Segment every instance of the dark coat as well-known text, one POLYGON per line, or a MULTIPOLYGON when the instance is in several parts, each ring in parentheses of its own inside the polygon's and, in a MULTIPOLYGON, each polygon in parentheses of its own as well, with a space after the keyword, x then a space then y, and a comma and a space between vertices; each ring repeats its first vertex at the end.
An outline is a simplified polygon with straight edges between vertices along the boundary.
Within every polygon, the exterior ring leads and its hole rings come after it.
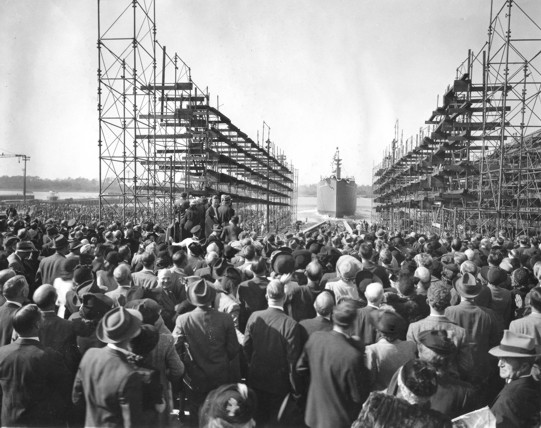
MULTIPOLYGON (((187 343, 194 362, 203 373, 204 378, 201 382, 206 385, 199 385, 207 392, 225 383, 233 382, 239 380, 234 378, 230 363, 239 351, 239 345, 234 326, 233 320, 229 314, 223 313, 211 308, 198 307, 191 312, 181 315, 177 318, 173 334, 175 345, 179 354, 184 353, 185 343, 187 343)), ((198 377, 191 371, 198 370, 187 364, 187 372, 194 381, 198 377)))
POLYGON ((20 308, 16 304, 8 302, 7 301, 4 305, 0 306, 0 347, 11 343, 13 334, 12 318, 13 314, 20 308))
POLYGON ((523 428, 538 427, 540 423, 541 395, 539 384, 531 376, 514 380, 506 384, 495 400, 490 409, 496 418, 496 427, 509 428, 523 428))
POLYGON ((65 424, 67 406, 69 402, 70 380, 69 374, 60 354, 42 345, 39 341, 21 338, 13 343, 0 348, 0 384, 3 392, 1 416, 2 426, 60 426, 65 424))
POLYGON ((211 206, 211 207, 207 208, 206 212, 205 213, 205 235, 208 239, 213 230, 213 226, 216 225, 220 225, 220 222, 218 216, 218 208, 220 207, 215 208, 211 206))
POLYGON ((84 354, 73 387, 72 396, 73 404, 82 405, 86 402, 86 411, 85 426, 102 427, 118 427, 141 426, 143 404, 142 395, 142 381, 139 374, 127 361, 125 354, 109 347, 90 349, 84 354), (128 418, 131 423, 127 422, 128 418))
POLYGON ((297 364, 297 370, 299 374, 308 371, 311 375, 305 414, 305 421, 308 426, 315 428, 342 428, 350 427, 361 409, 363 403, 368 395, 368 377, 363 361, 363 352, 349 342, 345 335, 332 331, 330 332, 316 332, 311 335, 297 364))
POLYGON ((481 308, 467 301, 462 301, 459 305, 449 307, 445 310, 445 314, 450 321, 454 322, 466 330, 466 339, 472 353, 473 365, 476 369, 474 374, 480 379, 486 378, 490 373, 491 366, 495 366, 495 359, 487 353, 491 348, 498 345, 500 341, 500 335, 497 324, 489 314, 481 308))
POLYGON ((36 274, 36 285, 47 284, 53 284, 54 280, 62 276, 63 272, 63 268, 62 266, 65 260, 65 256, 57 252, 52 255, 41 260, 38 270, 36 274))
POLYGON ((287 312, 295 321, 300 322, 301 320, 308 319, 315 317, 316 313, 314 306, 313 306, 316 295, 314 293, 312 288, 305 285, 303 286, 293 287, 292 293, 288 297, 288 301, 286 304, 287 312))
POLYGON ((356 320, 354 322, 352 334, 358 336, 361 340, 365 346, 372 344, 376 342, 376 337, 377 333, 376 326, 376 317, 379 310, 371 306, 367 306, 362 308, 357 311, 358 313, 356 320))
POLYGON ((294 369, 298 358, 301 352, 301 333, 300 326, 280 309, 270 307, 265 310, 254 312, 250 317, 247 323, 244 340, 244 349, 249 365, 248 384, 253 388, 279 396, 284 396, 291 390, 290 381, 290 375, 294 369))
POLYGON ((317 331, 332 331, 332 322, 329 320, 319 315, 315 317, 310 319, 306 319, 299 322, 301 328, 301 332, 302 344, 306 343, 308 339, 311 334, 317 331))
POLYGON ((253 279, 246 281, 240 283, 237 291, 237 295, 240 305, 239 327, 241 332, 245 331, 246 324, 250 316, 253 312, 266 309, 268 305, 265 295, 266 295, 266 288, 269 282, 269 280, 263 277, 254 277, 253 279))
POLYGON ((40 327, 39 334, 40 342, 44 345, 60 353, 71 374, 74 376, 79 364, 81 357, 77 344, 77 336, 89 336, 94 330, 93 325, 85 323, 82 319, 75 319, 71 321, 61 318, 52 312, 43 312, 42 323, 40 327))
POLYGON ((225 204, 223 204, 218 207, 218 219, 221 225, 224 226, 228 225, 228 224, 231 219, 235 214, 235 210, 230 206, 225 204))

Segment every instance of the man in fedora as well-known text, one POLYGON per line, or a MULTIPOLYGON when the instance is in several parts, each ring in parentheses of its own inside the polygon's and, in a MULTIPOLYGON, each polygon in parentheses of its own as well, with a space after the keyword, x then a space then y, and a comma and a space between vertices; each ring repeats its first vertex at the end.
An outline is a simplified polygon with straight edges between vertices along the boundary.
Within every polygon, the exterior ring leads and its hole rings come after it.
POLYGON ((17 274, 24 275, 28 283, 33 283, 34 276, 31 271, 27 261, 30 256, 35 249, 34 244, 30 241, 19 241, 16 245, 16 251, 8 256, 8 267, 16 272, 17 274))
POLYGON ((500 334, 497 325, 493 317, 475 303, 475 299, 481 291, 481 285, 472 274, 466 272, 456 280, 455 287, 461 298, 461 302, 457 305, 446 308, 445 315, 450 321, 454 322, 465 329, 467 334, 466 339, 472 353, 473 367, 477 368, 472 375, 471 383, 478 386, 484 384, 495 372, 495 361, 492 360, 488 353, 491 347, 499 344, 500 334))
POLYGON ((143 406, 142 380, 136 369, 127 361, 132 354, 129 350, 129 341, 140 333, 142 323, 140 314, 135 310, 119 307, 111 310, 100 320, 96 332, 97 338, 108 345, 103 348, 91 348, 86 351, 80 364, 73 387, 72 396, 73 404, 82 406, 86 402, 86 411, 85 426, 122 426, 127 427, 136 426, 141 423, 141 414, 143 406))
POLYGON ((41 260, 36 276, 35 285, 36 287, 43 284, 53 284, 55 279, 62 276, 63 270, 63 263, 69 250, 69 244, 67 238, 63 235, 57 235, 54 240, 54 245, 55 253, 52 255, 41 260))
POLYGON ((536 357, 540 355, 536 351, 534 339, 529 336, 505 330, 500 345, 491 349, 489 353, 499 359, 498 365, 500 377, 506 381, 505 385, 490 408, 496 419, 496 427, 538 427, 541 421, 540 417, 541 403, 541 393, 539 382, 534 379, 531 372, 536 357))
POLYGON ((187 374, 185 381, 189 389, 189 404, 190 416, 197 418, 199 408, 202 404, 208 392, 223 384, 238 381, 232 377, 234 372, 231 367, 231 363, 239 351, 239 345, 232 317, 228 314, 220 312, 210 306, 215 298, 216 290, 201 277, 187 277, 186 293, 188 302, 197 307, 192 311, 178 316, 173 333, 176 348, 186 366, 187 374))

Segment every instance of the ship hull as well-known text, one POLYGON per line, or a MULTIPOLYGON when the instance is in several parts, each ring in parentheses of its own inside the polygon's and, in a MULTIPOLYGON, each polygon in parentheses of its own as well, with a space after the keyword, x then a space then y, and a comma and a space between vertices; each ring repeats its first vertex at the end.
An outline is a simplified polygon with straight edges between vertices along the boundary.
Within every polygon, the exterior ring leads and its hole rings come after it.
POLYGON ((356 198, 357 189, 355 181, 344 179, 338 180, 334 177, 330 177, 320 181, 318 186, 317 199, 317 207, 318 213, 340 218, 347 216, 351 216, 355 214, 357 197, 356 198))

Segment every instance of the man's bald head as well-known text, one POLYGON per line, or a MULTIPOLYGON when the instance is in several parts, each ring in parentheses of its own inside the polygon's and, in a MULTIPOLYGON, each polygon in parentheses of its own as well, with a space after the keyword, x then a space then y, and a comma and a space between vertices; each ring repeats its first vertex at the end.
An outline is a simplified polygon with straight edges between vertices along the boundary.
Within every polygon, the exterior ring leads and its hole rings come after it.
POLYGON ((383 298, 383 285, 377 282, 375 282, 367 285, 365 292, 365 296, 366 298, 368 303, 375 305, 379 305, 381 302, 383 298))
POLYGON ((328 292, 321 292, 317 297, 314 303, 314 307, 317 313, 318 314, 324 317, 329 316, 332 312, 335 302, 333 296, 328 292))
POLYGON ((33 299, 36 304, 40 310, 49 310, 54 307, 57 299, 57 294, 56 290, 52 285, 48 284, 44 284, 36 289, 33 295, 33 299))
POLYGON ((307 266, 305 272, 308 279, 312 281, 319 281, 321 278, 323 274, 323 268, 321 264, 316 260, 312 260, 307 266))

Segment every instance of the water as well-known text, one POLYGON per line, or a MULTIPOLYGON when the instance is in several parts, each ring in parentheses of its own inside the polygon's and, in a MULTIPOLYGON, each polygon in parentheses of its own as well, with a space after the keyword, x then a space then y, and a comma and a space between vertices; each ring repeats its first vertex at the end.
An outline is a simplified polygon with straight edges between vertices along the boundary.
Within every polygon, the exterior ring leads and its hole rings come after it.
MULTIPOLYGON (((298 200, 297 215, 298 219, 310 223, 320 222, 329 218, 317 213, 317 197, 299 196, 298 200)), ((357 206, 354 218, 357 219, 363 219, 369 221, 371 220, 371 216, 373 201, 371 198, 357 197, 357 206)))
MULTIPOLYGON (((98 192, 57 192, 59 199, 71 199, 69 198, 77 199, 81 199, 98 198, 98 192)), ((44 200, 49 196, 49 191, 34 191, 32 192, 27 192, 27 195, 33 195, 35 199, 44 200)), ((22 190, 6 190, 0 189, 0 195, 19 195, 22 197, 23 193, 22 190)))

